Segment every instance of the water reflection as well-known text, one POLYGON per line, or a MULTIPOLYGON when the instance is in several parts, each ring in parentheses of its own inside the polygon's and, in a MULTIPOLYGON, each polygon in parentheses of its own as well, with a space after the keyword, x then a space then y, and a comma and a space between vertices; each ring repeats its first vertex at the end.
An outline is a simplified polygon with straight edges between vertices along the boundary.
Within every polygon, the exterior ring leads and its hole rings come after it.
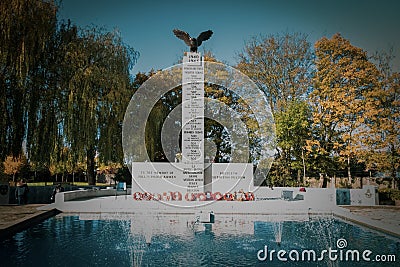
MULTIPOLYGON (((266 264, 257 260, 257 252, 266 245, 274 250, 313 249, 319 251, 330 247, 335 248, 337 239, 343 238, 347 240, 349 248, 362 250, 369 249, 376 253, 394 254, 398 257, 400 242, 398 238, 392 237, 329 217, 323 217, 268 215, 246 215, 216 214, 215 223, 201 223, 194 214, 132 214, 117 213, 113 214, 83 214, 72 216, 59 215, 1 242, 0 249, 1 266, 24 266, 28 264, 35 266, 145 266, 167 265, 188 266, 253 266, 266 264)), ((317 264, 321 266, 364 266, 366 262, 336 262, 324 261, 317 264)), ((310 262, 291 262, 290 266, 309 266, 310 262)), ((287 266, 287 263, 276 261, 271 266, 287 266)), ((394 264, 386 263, 381 266, 397 266, 394 264)))

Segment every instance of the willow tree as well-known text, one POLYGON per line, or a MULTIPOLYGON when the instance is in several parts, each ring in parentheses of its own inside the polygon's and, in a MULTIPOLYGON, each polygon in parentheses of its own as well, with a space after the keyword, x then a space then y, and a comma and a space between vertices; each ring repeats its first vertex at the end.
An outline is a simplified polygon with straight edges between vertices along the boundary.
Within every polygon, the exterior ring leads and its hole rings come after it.
POLYGON ((319 147, 320 152, 331 157, 336 154, 342 162, 346 163, 349 182, 352 182, 351 166, 357 158, 361 150, 362 130, 365 125, 366 108, 373 99, 370 95, 378 89, 379 72, 374 64, 370 62, 365 51, 360 48, 354 46, 339 34, 335 34, 331 39, 323 38, 316 42, 315 46, 316 62, 317 71, 314 80, 315 88, 311 96, 314 108, 313 118, 319 137, 315 140, 313 144, 319 147))
POLYGON ((138 54, 123 43, 118 32, 106 32, 97 28, 90 28, 82 31, 80 36, 69 45, 65 54, 64 65, 65 74, 66 106, 63 125, 66 139, 66 146, 71 148, 73 162, 86 161, 88 184, 95 185, 95 158, 98 153, 103 161, 122 161, 121 140, 121 129, 124 112, 131 95, 129 88, 130 83, 129 72, 138 54))
POLYGON ((65 139, 62 124, 65 112, 65 92, 64 87, 66 74, 68 73, 63 64, 66 51, 72 42, 77 39, 77 27, 69 22, 57 25, 57 29, 52 36, 49 42, 46 54, 43 60, 47 64, 36 67, 41 70, 42 75, 38 77, 43 81, 41 88, 36 88, 42 95, 36 96, 39 101, 37 108, 38 110, 36 120, 29 129, 27 137, 27 150, 29 157, 30 164, 34 171, 38 171, 51 168, 54 171, 54 165, 64 166, 66 157, 64 141, 65 139))
POLYGON ((0 115, 0 158, 4 159, 8 155, 17 156, 21 154, 24 140, 29 143, 37 127, 38 118, 42 116, 40 109, 40 103, 48 94, 48 74, 47 69, 49 61, 49 50, 56 28, 56 16, 57 6, 55 1, 6 0, 0 2, 0 115))
MULTIPOLYGON (((163 126, 164 121, 168 114, 169 108, 174 108, 171 107, 173 100, 177 96, 174 94, 166 94, 153 106, 147 120, 145 128, 145 138, 146 150, 149 157, 150 161, 166 161, 167 157, 165 154, 164 149, 161 143, 161 130, 163 126)), ((132 83, 133 90, 135 91, 141 87, 146 81, 154 75, 158 73, 151 69, 147 74, 141 72, 137 73, 132 83)), ((136 139, 133 135, 131 139, 136 139)), ((147 87, 144 88, 148 89, 147 87)))

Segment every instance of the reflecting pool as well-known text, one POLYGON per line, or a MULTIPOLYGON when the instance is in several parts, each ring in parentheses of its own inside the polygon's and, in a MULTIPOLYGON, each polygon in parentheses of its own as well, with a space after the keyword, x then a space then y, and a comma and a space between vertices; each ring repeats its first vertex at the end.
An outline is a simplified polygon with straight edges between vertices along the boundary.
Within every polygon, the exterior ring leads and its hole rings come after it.
POLYGON ((70 216, 61 214, 0 242, 0 266, 167 266, 399 266, 400 239, 331 217, 309 216, 239 215, 216 214, 215 224, 199 223, 194 215, 173 215, 97 214, 85 214, 70 216))

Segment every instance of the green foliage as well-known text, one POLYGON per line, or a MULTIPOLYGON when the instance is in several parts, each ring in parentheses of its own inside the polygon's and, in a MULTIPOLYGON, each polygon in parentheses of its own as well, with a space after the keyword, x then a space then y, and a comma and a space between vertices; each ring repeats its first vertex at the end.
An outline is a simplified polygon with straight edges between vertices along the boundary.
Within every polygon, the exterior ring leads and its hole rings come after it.
POLYGON ((400 200, 400 190, 391 188, 383 188, 378 190, 380 198, 382 197, 382 199, 390 199, 394 201, 396 200, 400 200))
POLYGON ((2 163, 0 163, 0 183, 7 183, 9 180, 9 176, 5 174, 4 169, 4 164, 2 163))
POLYGON ((0 159, 4 160, 8 155, 17 156, 22 153, 22 146, 25 136, 29 144, 35 128, 37 121, 41 119, 41 103, 48 94, 48 74, 47 69, 51 59, 52 41, 56 26, 56 11, 57 7, 53 1, 6 0, 0 2, 0 93, 1 97, 0 102, 0 159))
POLYGON ((166 157, 163 152, 163 149, 161 143, 161 130, 165 119, 168 114, 166 106, 160 100, 153 108, 149 115, 149 119, 146 125, 146 148, 149 155, 151 161, 166 161, 166 157))
POLYGON ((139 54, 123 43, 118 31, 108 32, 96 27, 79 29, 70 22, 57 24, 57 3, 50 1, 7 0, 0 3, 1 16, 0 21, 0 94, 7 97, 0 100, 0 130, 0 159, 5 159, 8 155, 17 156, 21 154, 24 141, 29 161, 35 169, 48 168, 53 173, 62 173, 75 172, 84 163, 90 185, 94 183, 95 157, 99 157, 102 162, 123 162, 121 141, 122 121, 126 107, 133 93, 129 72, 139 54))
MULTIPOLYGON (((109 168, 123 165, 123 153, 121 143, 123 117, 132 95, 154 72, 137 74, 132 82, 129 73, 138 56, 137 52, 125 44, 117 31, 108 32, 95 26, 81 29, 69 21, 60 23, 57 19, 58 1, 5 0, 0 2, 0 107, 0 161, 4 163, 0 172, 5 177, 15 177, 30 169, 35 173, 50 171, 52 175, 86 172, 90 184, 94 184, 96 167, 109 168)), ((285 33, 256 38, 248 41, 239 57, 237 68, 254 80, 264 93, 272 109, 276 122, 277 145, 276 159, 268 176, 275 185, 297 185, 302 183, 302 177, 322 175, 325 186, 329 176, 335 176, 347 169, 347 175, 351 184, 353 171, 361 166, 368 170, 384 172, 400 187, 397 177, 400 166, 400 136, 399 132, 400 112, 400 74, 391 69, 393 55, 389 53, 378 54, 371 60, 362 49, 354 46, 338 33, 330 39, 325 37, 316 42, 314 55, 306 35, 297 33, 291 34, 285 33)), ((164 160, 160 139, 162 124, 169 112, 182 103, 180 85, 161 98, 152 110, 146 126, 146 146, 152 160, 164 160)), ((257 137, 258 126, 250 109, 241 98, 223 86, 205 83, 205 96, 224 103, 236 112, 247 127, 251 153, 250 162, 256 162, 260 141, 257 137)), ((207 119, 205 123, 205 136, 217 149, 215 162, 228 162, 233 144, 226 129, 215 120, 207 119)), ((124 167, 117 179, 130 179, 124 167)), ((215 57, 211 53, 205 52, 206 60, 216 62, 215 57)), ((217 75, 229 78, 228 72, 222 69, 217 75)), ((398 199, 398 190, 392 194, 398 199)))
MULTIPOLYGON (((304 179, 306 170, 306 162, 308 162, 305 152, 306 140, 310 138, 311 122, 311 112, 307 103, 303 101, 290 101, 285 111, 277 112, 275 115, 276 130, 278 145, 278 154, 276 160, 280 162, 282 169, 277 172, 285 184, 293 179, 293 171, 296 175, 301 172, 304 179)), ((299 174, 296 180, 300 180, 299 174)))
POLYGON ((391 191, 390 196, 392 200, 400 200, 400 190, 396 189, 391 189, 391 191))
POLYGON ((96 28, 90 28, 83 31, 68 47, 64 59, 67 76, 66 81, 66 87, 67 103, 63 126, 68 144, 71 148, 72 158, 80 160, 86 159, 89 184, 94 184, 94 158, 97 152, 103 162, 111 161, 122 162, 123 154, 121 146, 114 146, 121 143, 123 116, 132 94, 130 87, 129 70, 134 61, 136 54, 133 50, 123 44, 121 38, 117 32, 105 32, 96 28))
POLYGON ((130 172, 128 167, 124 166, 124 167, 118 169, 118 170, 114 178, 115 181, 120 182, 126 182, 127 184, 131 184, 132 181, 130 172))

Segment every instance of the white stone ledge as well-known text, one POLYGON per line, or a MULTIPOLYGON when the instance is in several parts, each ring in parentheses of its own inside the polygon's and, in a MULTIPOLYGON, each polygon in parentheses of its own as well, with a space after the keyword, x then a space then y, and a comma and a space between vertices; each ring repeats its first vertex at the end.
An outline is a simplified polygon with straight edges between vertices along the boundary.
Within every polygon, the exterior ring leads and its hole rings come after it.
POLYGON ((55 202, 57 206, 66 202, 79 199, 91 198, 107 196, 123 195, 127 194, 128 196, 130 193, 130 189, 127 190, 129 191, 116 191, 116 189, 91 189, 85 190, 81 189, 79 190, 69 191, 57 193, 55 197, 55 202))

